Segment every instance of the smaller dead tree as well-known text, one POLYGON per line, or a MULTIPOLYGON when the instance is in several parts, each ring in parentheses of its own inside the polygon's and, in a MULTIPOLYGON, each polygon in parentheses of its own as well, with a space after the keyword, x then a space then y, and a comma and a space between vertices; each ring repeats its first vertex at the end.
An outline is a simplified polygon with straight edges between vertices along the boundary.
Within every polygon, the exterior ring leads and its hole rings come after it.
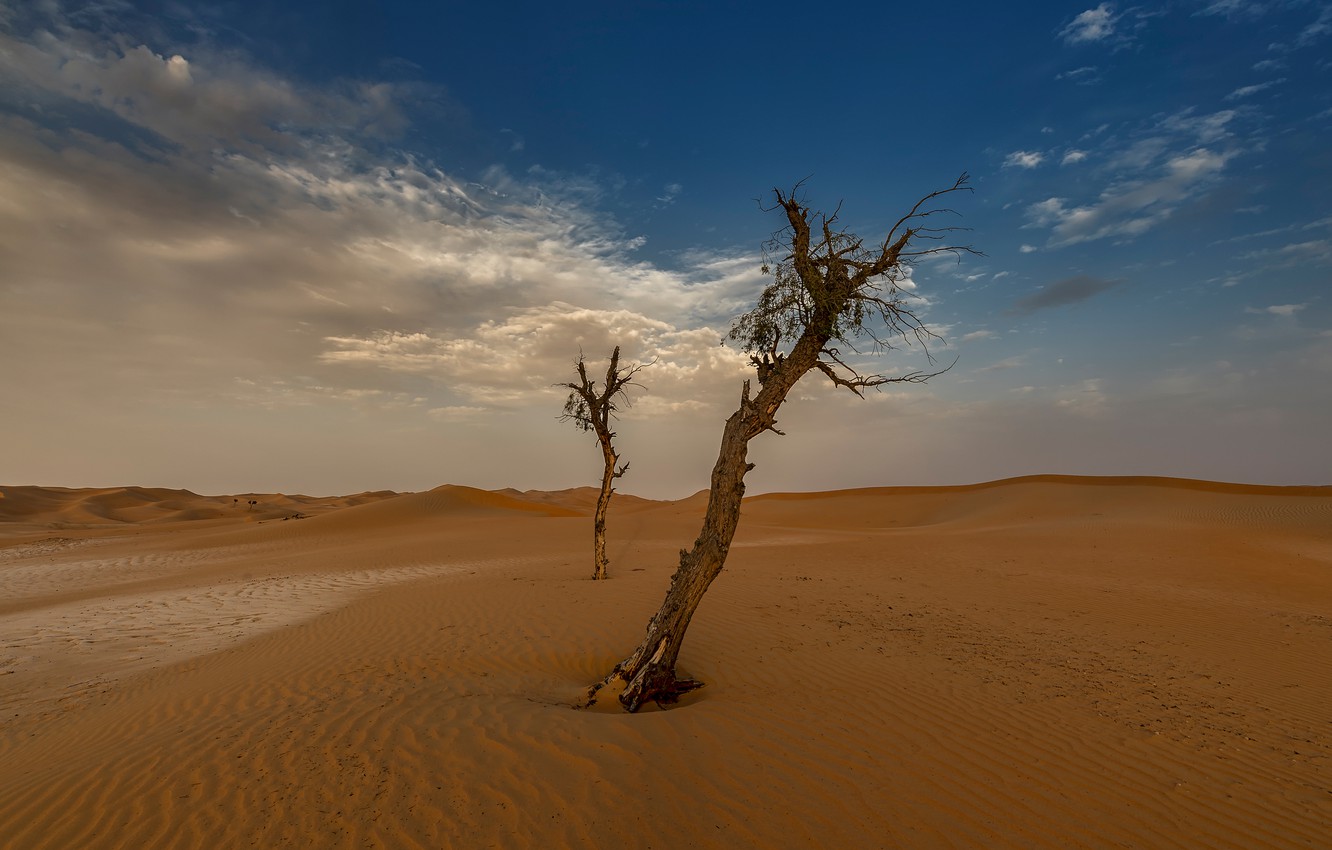
POLYGON ((594 519, 594 580, 608 579, 608 562, 605 538, 606 518, 615 480, 623 476, 629 468, 628 461, 618 467, 619 456, 612 441, 616 434, 609 426, 621 404, 629 405, 628 386, 640 386, 632 380, 636 374, 651 363, 620 367, 620 346, 615 346, 603 381, 599 389, 596 381, 589 378, 584 357, 581 351, 575 366, 578 377, 577 382, 564 382, 554 385, 570 389, 560 420, 572 422, 580 431, 595 433, 603 453, 604 469, 594 519))

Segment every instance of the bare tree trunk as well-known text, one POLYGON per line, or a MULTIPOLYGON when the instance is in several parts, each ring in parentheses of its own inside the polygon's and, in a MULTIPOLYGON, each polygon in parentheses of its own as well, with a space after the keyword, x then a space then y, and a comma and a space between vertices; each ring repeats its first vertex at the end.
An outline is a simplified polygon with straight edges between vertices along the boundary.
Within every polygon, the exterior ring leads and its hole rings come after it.
POLYGON ((589 689, 589 704, 595 701, 598 689, 617 680, 625 684, 618 701, 632 713, 645 702, 673 703, 679 695, 703 686, 699 681, 676 678, 675 666, 688 624, 711 583, 721 572, 739 523, 741 503, 745 490, 744 477, 753 465, 747 462, 748 442, 766 429, 775 431, 775 415, 790 389, 814 365, 825 338, 806 333, 787 358, 772 370, 756 398, 749 399, 750 381, 745 381, 740 407, 726 422, 718 458, 711 475, 710 493, 702 529, 691 551, 681 550, 680 567, 672 577, 665 601, 648 625, 645 638, 633 654, 619 664, 605 680, 589 689))
POLYGON ((588 692, 588 704, 596 702, 599 689, 617 683, 624 685, 617 699, 633 713, 646 701, 673 703, 679 695, 701 686, 701 682, 677 679, 675 666, 687 627, 704 594, 723 567, 738 524, 746 474, 754 466, 747 462, 748 442, 765 430, 777 432, 775 414, 795 384, 815 367, 836 385, 861 395, 864 389, 896 382, 921 383, 940 373, 913 372, 897 377, 860 374, 829 341, 836 340, 857 354, 854 341, 864 335, 878 348, 888 348, 893 337, 925 344, 933 335, 920 323, 898 284, 905 279, 913 259, 940 253, 974 252, 969 247, 944 244, 911 251, 912 239, 940 240, 955 228, 926 226, 924 219, 950 210, 930 205, 937 197, 968 189, 965 173, 950 188, 929 193, 895 224, 881 244, 871 248, 859 237, 834 226, 838 214, 816 216, 821 233, 814 242, 809 209, 792 194, 775 190, 777 204, 785 213, 789 225, 768 244, 790 255, 781 260, 753 310, 739 318, 728 336, 743 343, 762 387, 751 402, 749 381, 745 382, 739 409, 727 421, 712 480, 703 527, 692 549, 683 552, 663 605, 649 622, 646 635, 638 649, 588 692), (788 354, 781 353, 783 340, 799 334, 788 354), (866 321, 881 321, 883 331, 867 325, 866 321))
POLYGON ((561 419, 573 422, 581 431, 594 431, 603 451, 604 470, 594 518, 594 565, 593 580, 608 579, 608 562, 605 543, 607 510, 613 491, 613 481, 627 473, 629 462, 617 468, 618 455, 612 443, 616 433, 609 428, 620 401, 627 405, 629 401, 627 387, 637 386, 632 380, 637 373, 651 363, 622 368, 619 364, 620 347, 616 346, 611 354, 603 388, 598 392, 595 382, 588 377, 585 361, 581 351, 575 366, 579 382, 564 382, 556 385, 570 390, 561 419))
POLYGON ((613 480, 619 476, 616 469, 617 456, 609 440, 604 440, 602 444, 605 467, 594 518, 594 567, 593 580, 603 580, 608 578, 608 558, 606 552, 606 523, 608 508, 613 491, 613 480))

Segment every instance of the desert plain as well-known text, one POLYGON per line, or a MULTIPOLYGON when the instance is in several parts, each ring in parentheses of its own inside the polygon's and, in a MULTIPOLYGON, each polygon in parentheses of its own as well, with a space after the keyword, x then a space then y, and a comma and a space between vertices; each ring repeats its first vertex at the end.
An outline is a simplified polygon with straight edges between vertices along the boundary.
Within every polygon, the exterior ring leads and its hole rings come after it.
POLYGON ((616 495, 609 522, 610 581, 590 582, 592 489, 523 493, 444 486, 428 492, 321 498, 269 495, 209 497, 175 489, 0 487, 0 847, 7 848, 1073 848, 1332 848, 1332 487, 1261 487, 1171 479, 1037 476, 975 485, 759 495, 747 499, 729 562, 693 619, 679 670, 707 683, 675 706, 628 715, 611 703, 576 710, 588 687, 636 646, 702 516, 706 493, 675 502, 616 495))

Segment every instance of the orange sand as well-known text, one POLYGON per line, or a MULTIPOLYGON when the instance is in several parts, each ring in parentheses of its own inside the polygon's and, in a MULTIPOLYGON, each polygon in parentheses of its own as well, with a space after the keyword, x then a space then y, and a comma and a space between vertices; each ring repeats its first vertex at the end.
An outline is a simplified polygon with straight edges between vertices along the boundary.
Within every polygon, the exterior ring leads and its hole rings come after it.
POLYGON ((408 496, 206 498, 179 490, 0 487, 0 848, 452 847, 793 848, 1303 848, 1332 846, 1332 488, 1262 488, 1172 480, 1038 477, 956 488, 894 488, 750 498, 728 566, 693 620, 680 670, 709 684, 668 712, 571 711, 570 704, 636 644, 702 514, 700 497, 672 503, 621 497, 611 510, 611 582, 590 582, 590 492, 491 493, 452 486, 408 496))

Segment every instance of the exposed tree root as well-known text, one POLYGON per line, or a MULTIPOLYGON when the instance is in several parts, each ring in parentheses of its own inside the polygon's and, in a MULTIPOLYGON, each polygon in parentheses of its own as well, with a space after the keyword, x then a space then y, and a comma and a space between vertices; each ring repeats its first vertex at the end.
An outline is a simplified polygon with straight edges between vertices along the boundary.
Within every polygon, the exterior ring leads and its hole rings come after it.
POLYGON ((678 643, 669 632, 656 641, 656 647, 650 658, 643 662, 641 654, 634 657, 637 661, 636 672, 629 676, 634 667, 625 670, 626 687, 619 697, 621 704, 632 714, 647 700, 651 700, 659 705, 676 703, 681 694, 702 686, 701 682, 677 679, 675 672, 675 659, 678 652, 678 643))
POLYGON ((673 671, 658 665, 654 667, 645 665, 632 680, 627 679, 619 667, 604 679, 588 688, 585 701, 581 707, 587 708, 613 695, 627 712, 634 713, 650 701, 660 706, 672 705, 678 702, 680 696, 703 687, 704 683, 698 680, 677 678, 673 671))

